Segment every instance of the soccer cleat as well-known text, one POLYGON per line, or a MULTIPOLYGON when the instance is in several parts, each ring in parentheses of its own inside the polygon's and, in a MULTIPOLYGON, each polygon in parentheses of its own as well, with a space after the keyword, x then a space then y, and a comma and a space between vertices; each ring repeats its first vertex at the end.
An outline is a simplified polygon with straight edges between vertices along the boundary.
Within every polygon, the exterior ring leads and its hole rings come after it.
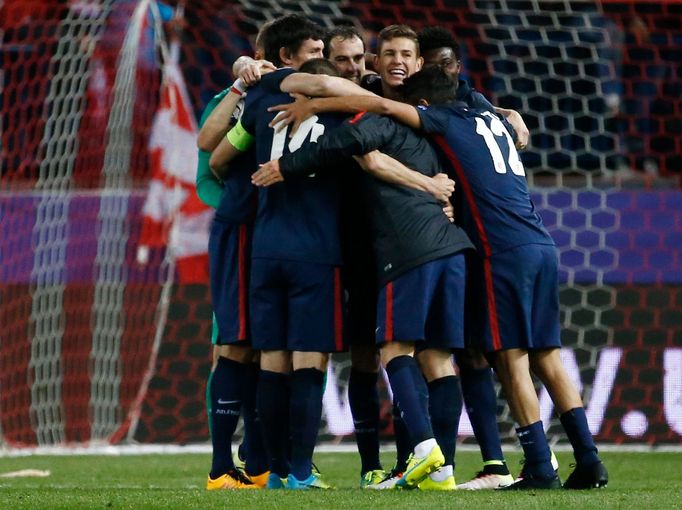
POLYGON ((390 472, 386 473, 385 478, 378 483, 366 486, 365 488, 369 489, 378 490, 382 490, 393 489, 398 481, 403 475, 403 473, 393 468, 390 472))
POLYGON ((449 491, 456 490, 458 487, 455 481, 454 475, 449 475, 444 480, 438 481, 434 480, 431 476, 427 476, 423 481, 418 484, 418 488, 421 490, 432 491, 449 491))
POLYGON ((287 482, 287 478, 281 478, 275 473, 270 472, 266 481, 265 488, 273 490, 282 489, 286 488, 287 482))
POLYGON ((537 478, 529 474, 525 474, 524 477, 519 479, 513 483, 497 490, 539 490, 560 489, 562 485, 558 475, 556 475, 550 479, 537 478))
POLYGON ((368 488, 372 488, 371 486, 379 484, 385 480, 387 474, 383 469, 374 470, 368 471, 361 475, 360 480, 360 487, 364 489, 368 488))
POLYGON ((605 488, 608 483, 608 473, 606 468, 602 462, 598 461, 599 462, 587 465, 577 464, 574 470, 569 476, 563 486, 564 489, 582 490, 596 488, 605 488))
MULTIPOLYGON (((559 463, 557 458, 554 452, 550 449, 551 458, 550 456, 550 461, 556 475, 559 476, 559 463)), ((518 476, 514 481, 517 482, 524 478, 525 474, 525 459, 523 459, 519 462, 524 466, 518 476)))
POLYGON ((404 474, 395 484, 395 488, 405 489, 409 490, 417 488, 418 484, 424 480, 429 474, 435 471, 444 464, 444 457, 439 446, 436 444, 426 456, 422 457, 415 457, 413 453, 409 459, 407 468, 404 474))
POLYGON ((288 475, 286 488, 292 490, 326 489, 333 489, 334 487, 327 483, 319 476, 312 473, 309 477, 304 480, 298 480, 294 475, 290 474, 288 475))
POLYGON ((483 471, 479 471, 473 479, 457 486, 458 489, 467 490, 489 490, 502 488, 511 485, 515 480, 511 474, 503 475, 498 474, 486 473, 483 471))
POLYGON ((254 484, 262 488, 266 486, 268 479, 269 479, 270 471, 267 471, 263 473, 258 475, 250 475, 246 474, 247 478, 254 484))
POLYGON ((220 490, 243 489, 259 489, 260 487, 254 484, 239 471, 234 469, 216 479, 212 479, 209 475, 206 487, 207 490, 220 490))

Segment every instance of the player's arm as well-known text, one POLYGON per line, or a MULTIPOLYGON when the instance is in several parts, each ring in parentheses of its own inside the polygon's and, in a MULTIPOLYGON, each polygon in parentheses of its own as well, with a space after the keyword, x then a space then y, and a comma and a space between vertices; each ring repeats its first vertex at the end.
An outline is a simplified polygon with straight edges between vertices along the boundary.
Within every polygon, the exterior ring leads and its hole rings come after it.
POLYGON ((220 201, 223 188, 220 180, 213 174, 209 165, 210 154, 203 151, 199 151, 196 179, 196 190, 200 200, 210 207, 217 208, 220 201))
POLYGON ((227 134, 211 154, 209 162, 210 169, 219 179, 223 180, 228 176, 229 164, 235 157, 249 149, 253 143, 254 138, 244 127, 240 120, 227 134))
POLYGON ((410 169, 394 158, 376 150, 355 159, 362 168, 376 178, 386 182, 416 189, 430 194, 443 203, 447 202, 454 191, 455 183, 446 174, 440 173, 433 177, 427 176, 417 171, 410 169))
POLYGON ((517 149, 524 149, 528 143, 529 137, 529 130, 520 114, 516 110, 500 108, 501 107, 495 107, 495 112, 503 116, 509 123, 513 129, 513 132, 516 136, 515 144, 517 149))
POLYGON ((421 127, 421 120, 416 110, 413 106, 373 95, 363 96, 333 97, 310 99, 299 99, 292 103, 270 107, 268 111, 275 111, 280 112, 270 124, 271 128, 276 126, 280 129, 289 124, 293 124, 291 134, 293 134, 301 123, 311 116, 319 113, 332 112, 358 113, 363 112, 370 112, 391 117, 413 128, 417 129, 421 127))
POLYGON ((280 84, 280 91, 287 93, 295 93, 315 97, 346 96, 360 96, 367 95, 374 96, 374 94, 366 90, 349 80, 343 78, 325 75, 317 75, 305 73, 292 73, 282 80, 280 84))
POLYGON ((214 150, 225 136, 231 124, 232 116, 246 88, 242 81, 238 79, 232 86, 229 92, 218 104, 204 122, 199 132, 197 140, 197 144, 200 150, 210 153, 214 150))

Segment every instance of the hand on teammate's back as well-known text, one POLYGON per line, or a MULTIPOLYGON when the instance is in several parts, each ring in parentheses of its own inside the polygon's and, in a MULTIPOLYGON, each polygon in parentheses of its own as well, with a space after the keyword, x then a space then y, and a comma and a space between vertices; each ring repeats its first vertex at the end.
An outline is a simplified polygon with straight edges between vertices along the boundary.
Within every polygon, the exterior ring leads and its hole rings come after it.
POLYGON ((431 180, 432 185, 428 191, 438 200, 444 203, 449 201, 449 199, 454 191, 455 187, 455 182, 446 175, 448 174, 440 173, 432 177, 431 180))
POLYGON ((276 67, 270 62, 266 60, 254 60, 245 65, 238 74, 238 77, 248 86, 252 86, 259 82, 263 75, 276 70, 276 67))
POLYGON ((277 132, 291 124, 292 126, 289 137, 293 136, 302 122, 309 118, 315 113, 310 100, 304 96, 297 94, 291 94, 296 100, 292 103, 278 105, 268 108, 268 111, 275 111, 279 112, 269 126, 275 128, 277 132))
POLYGON ((252 182, 255 186, 262 187, 266 187, 284 180, 279 167, 279 161, 277 158, 276 160, 272 160, 264 164, 260 165, 259 169, 252 176, 252 182))

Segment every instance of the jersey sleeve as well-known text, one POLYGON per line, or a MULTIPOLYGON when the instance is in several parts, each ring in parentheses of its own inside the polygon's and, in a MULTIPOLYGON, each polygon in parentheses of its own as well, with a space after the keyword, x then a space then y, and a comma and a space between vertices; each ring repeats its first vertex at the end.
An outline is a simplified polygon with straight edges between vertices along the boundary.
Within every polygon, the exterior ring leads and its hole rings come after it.
POLYGON ((289 177, 304 176, 321 169, 338 167, 339 162, 351 157, 365 154, 379 148, 393 138, 397 126, 391 119, 371 114, 358 114, 356 117, 320 137, 316 143, 309 144, 292 153, 284 155, 280 160, 280 170, 285 178, 289 177))
MULTIPOLYGON (((199 150, 196 177, 195 181, 197 194, 202 202, 211 207, 216 208, 219 204, 223 188, 222 184, 211 171, 209 165, 210 153, 199 150)), ((229 89, 225 89, 211 100, 205 108, 200 120, 199 127, 203 126, 205 122, 217 105, 229 91, 229 89)))
POLYGON ((286 68, 282 69, 279 69, 263 76, 261 80, 261 85, 266 92, 271 93, 280 93, 281 91, 280 86, 282 81, 287 77, 297 71, 291 68, 286 68))
POLYGON ((440 134, 445 134, 448 124, 448 115, 446 110, 437 106, 418 106, 417 111, 419 115, 423 131, 427 133, 440 134))

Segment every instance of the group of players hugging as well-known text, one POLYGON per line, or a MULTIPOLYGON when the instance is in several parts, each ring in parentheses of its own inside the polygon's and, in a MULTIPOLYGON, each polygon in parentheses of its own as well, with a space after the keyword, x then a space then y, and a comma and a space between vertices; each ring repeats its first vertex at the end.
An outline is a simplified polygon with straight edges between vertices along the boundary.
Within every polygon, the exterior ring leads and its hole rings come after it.
POLYGON ((242 57, 235 64, 236 82, 209 102, 201 121, 197 191, 202 200, 216 209, 209 240, 213 325, 214 363, 207 390, 213 457, 206 489, 331 489, 312 462, 321 417, 326 368, 331 354, 349 348, 352 362, 348 392, 361 464, 360 486, 368 489, 481 490, 561 489, 557 460, 547 444, 531 372, 541 380, 550 394, 574 452, 576 465, 562 488, 585 489, 607 486, 608 476, 591 436, 582 401, 561 363, 556 246, 533 207, 517 148, 524 149, 529 134, 518 112, 497 108, 460 78, 459 45, 444 27, 428 27, 418 34, 407 25, 392 25, 379 32, 376 55, 367 54, 362 35, 348 25, 327 31, 301 15, 286 15, 264 25, 258 34, 254 58, 242 57), (492 368, 503 386, 525 457, 521 473, 514 479, 504 461, 496 418, 497 404, 492 368), (457 486, 454 475, 456 440, 463 401, 480 447, 484 468, 471 480, 457 486), (397 458, 394 468, 385 471, 380 462, 378 372, 384 366, 393 396, 397 458), (235 466, 230 444, 240 416, 244 419, 244 437, 235 466))

